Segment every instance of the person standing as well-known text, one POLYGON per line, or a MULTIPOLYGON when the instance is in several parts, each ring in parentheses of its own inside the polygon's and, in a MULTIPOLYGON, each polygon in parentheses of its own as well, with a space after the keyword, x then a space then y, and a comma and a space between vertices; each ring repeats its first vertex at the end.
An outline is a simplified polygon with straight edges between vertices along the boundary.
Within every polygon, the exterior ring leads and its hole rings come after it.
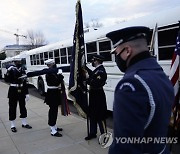
POLYGON ((106 97, 103 88, 104 84, 105 85, 107 78, 107 74, 103 65, 102 66, 103 60, 104 59, 102 56, 98 55, 93 55, 92 60, 92 66, 96 68, 93 71, 91 70, 87 67, 86 68, 87 74, 86 72, 87 83, 90 87, 89 92, 89 101, 88 116, 90 119, 90 132, 88 136, 84 138, 86 139, 84 140, 90 140, 97 137, 96 135, 97 133, 97 123, 99 126, 101 134, 105 133, 106 131, 106 124, 107 112, 106 97))
MULTIPOLYGON (((58 107, 61 103, 61 83, 63 82, 63 78, 64 78, 62 74, 60 74, 53 72, 49 72, 51 73, 47 73, 45 76, 48 88, 47 91, 45 98, 45 102, 48 106, 49 105, 48 122, 49 125, 51 130, 51 135, 57 137, 62 137, 62 133, 61 135, 58 131, 62 131, 62 128, 58 128, 56 124, 58 112, 58 107)), ((53 68, 57 68, 55 63, 54 59, 49 59, 45 61, 45 63, 48 67, 49 69, 53 68)))
POLYGON ((172 106, 174 99, 174 94, 173 87, 171 83, 166 75, 163 70, 157 62, 155 58, 151 56, 148 48, 147 37, 149 36, 150 30, 148 27, 140 26, 136 26, 134 27, 129 27, 108 33, 106 36, 112 40, 113 45, 114 49, 111 52, 115 54, 115 60, 119 69, 125 73, 123 78, 118 83, 115 90, 113 110, 114 134, 114 139, 112 144, 109 149, 109 154, 139 154, 146 153, 157 154, 159 153, 164 154, 170 154, 169 150, 165 142, 158 143, 154 143, 155 139, 159 138, 164 139, 167 135, 172 106), (126 138, 136 139, 136 142, 132 143, 122 143, 120 139, 122 138, 126 138), (153 142, 146 142, 149 137, 153 142), (140 142, 142 138, 145 142, 140 142))
POLYGON ((21 58, 14 58, 13 61, 14 61, 14 65, 10 66, 7 70, 7 75, 6 73, 7 79, 7 81, 10 82, 10 86, 8 91, 9 105, 9 118, 11 125, 11 131, 13 132, 17 132, 17 129, 15 124, 16 114, 17 102, 19 102, 20 113, 20 117, 22 121, 22 127, 24 128, 31 129, 32 127, 28 124, 26 120, 27 114, 26 103, 29 99, 28 89, 27 84, 25 79, 19 79, 19 77, 25 74, 25 70, 21 67, 21 58))

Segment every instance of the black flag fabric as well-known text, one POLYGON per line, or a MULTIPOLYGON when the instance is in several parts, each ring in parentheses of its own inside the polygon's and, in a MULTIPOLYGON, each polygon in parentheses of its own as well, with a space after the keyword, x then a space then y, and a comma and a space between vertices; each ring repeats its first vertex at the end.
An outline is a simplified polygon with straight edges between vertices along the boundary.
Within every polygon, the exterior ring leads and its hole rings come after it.
POLYGON ((72 55, 71 63, 70 68, 69 87, 69 97, 73 100, 74 104, 74 105, 77 109, 78 113, 83 117, 86 118, 87 111, 88 107, 87 94, 87 85, 85 79, 85 78, 83 75, 82 68, 85 67, 85 58, 84 41, 83 22, 81 5, 80 0, 78 0, 76 6, 76 20, 74 34, 73 42, 72 55))

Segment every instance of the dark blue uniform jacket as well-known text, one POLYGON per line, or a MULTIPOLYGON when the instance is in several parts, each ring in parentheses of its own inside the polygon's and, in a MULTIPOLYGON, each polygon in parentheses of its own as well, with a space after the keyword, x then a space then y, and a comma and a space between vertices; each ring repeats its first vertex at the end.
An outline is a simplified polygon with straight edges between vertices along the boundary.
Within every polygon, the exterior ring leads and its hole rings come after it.
POLYGON ((127 70, 122 80, 118 84, 115 90, 113 111, 114 129, 114 139, 112 144, 109 150, 109 154, 140 154, 144 153, 153 154, 157 154, 161 152, 161 150, 163 154, 169 154, 166 144, 153 144, 154 141, 147 143, 145 139, 144 142, 137 143, 137 141, 132 144, 125 139, 121 140, 123 137, 130 138, 134 137, 138 138, 153 137, 166 137, 167 134, 172 105, 174 98, 174 93, 172 85, 168 78, 165 74, 160 66, 153 57, 147 57, 143 59, 141 54, 141 60, 135 61, 127 70))

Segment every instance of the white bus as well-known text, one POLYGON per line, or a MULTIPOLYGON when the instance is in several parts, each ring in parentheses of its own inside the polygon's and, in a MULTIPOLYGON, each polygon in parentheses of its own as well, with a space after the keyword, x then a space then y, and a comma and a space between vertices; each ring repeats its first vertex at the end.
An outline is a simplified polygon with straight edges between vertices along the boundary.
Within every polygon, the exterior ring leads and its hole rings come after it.
MULTIPOLYGON (((112 43, 107 37, 106 39, 106 34, 111 31, 116 30, 127 27, 134 26, 145 26, 149 27, 153 30, 157 22, 158 28, 157 35, 155 35, 155 41, 154 46, 153 55, 156 56, 158 62, 162 67, 167 75, 169 75, 170 66, 172 57, 174 50, 179 27, 178 21, 180 20, 180 6, 172 9, 163 11, 158 13, 156 13, 143 17, 127 21, 108 28, 102 28, 93 32, 85 33, 85 52, 87 63, 89 62, 92 54, 99 54, 105 57, 104 65, 108 75, 107 82, 104 88, 106 95, 107 102, 107 106, 108 110, 112 111, 114 91, 115 87, 124 74, 118 70, 116 65, 114 55, 111 55, 110 52, 112 48, 112 43)), ((50 58, 53 58, 58 66, 68 66, 71 58, 71 52, 73 43, 73 38, 68 39, 70 40, 66 40, 55 43, 31 50, 26 52, 26 60, 27 72, 38 70, 45 68, 44 61, 50 58)), ((29 78, 29 83, 33 84, 41 93, 47 92, 47 85, 44 76, 38 76, 36 77, 29 78)), ((66 86, 68 86, 69 78, 69 72, 63 72, 65 79, 66 86)), ((89 64, 88 67, 93 69, 89 64)))
POLYGON ((2 77, 6 82, 6 76, 7 68, 11 65, 13 65, 13 59, 17 57, 18 58, 22 58, 22 63, 23 67, 27 68, 26 67, 26 51, 21 52, 20 54, 13 57, 8 57, 5 59, 1 61, 1 71, 2 77))

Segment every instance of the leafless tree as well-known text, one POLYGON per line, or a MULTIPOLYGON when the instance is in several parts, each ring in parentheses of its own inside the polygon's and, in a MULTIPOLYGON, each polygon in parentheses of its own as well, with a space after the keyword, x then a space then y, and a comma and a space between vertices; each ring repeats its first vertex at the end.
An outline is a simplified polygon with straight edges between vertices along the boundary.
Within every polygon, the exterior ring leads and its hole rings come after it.
POLYGON ((91 25, 87 22, 84 23, 84 28, 89 28, 90 26, 91 25))
POLYGON ((91 21, 89 22, 84 23, 84 28, 90 28, 93 27, 91 28, 96 29, 102 27, 103 25, 104 24, 100 23, 98 19, 91 19, 91 21))
POLYGON ((91 26, 94 28, 99 28, 103 26, 103 24, 98 21, 100 20, 96 19, 92 19, 91 22, 91 26))
POLYGON ((34 32, 36 31, 30 30, 28 30, 27 33, 27 44, 31 45, 33 49, 34 48, 35 48, 48 44, 48 42, 45 37, 43 33, 40 31, 34 32))

